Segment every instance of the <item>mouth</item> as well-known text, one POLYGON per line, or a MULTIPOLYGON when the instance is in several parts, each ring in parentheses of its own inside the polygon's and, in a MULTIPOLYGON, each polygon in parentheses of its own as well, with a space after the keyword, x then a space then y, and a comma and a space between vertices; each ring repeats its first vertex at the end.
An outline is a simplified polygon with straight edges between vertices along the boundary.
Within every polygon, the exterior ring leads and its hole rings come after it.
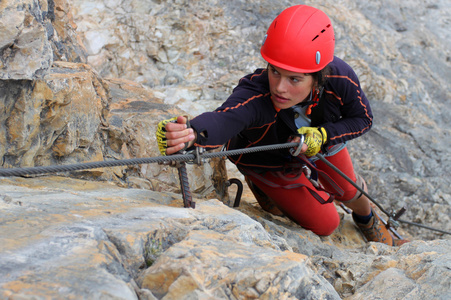
POLYGON ((289 99, 283 97, 276 94, 272 94, 272 100, 277 103, 284 104, 290 101, 289 99))

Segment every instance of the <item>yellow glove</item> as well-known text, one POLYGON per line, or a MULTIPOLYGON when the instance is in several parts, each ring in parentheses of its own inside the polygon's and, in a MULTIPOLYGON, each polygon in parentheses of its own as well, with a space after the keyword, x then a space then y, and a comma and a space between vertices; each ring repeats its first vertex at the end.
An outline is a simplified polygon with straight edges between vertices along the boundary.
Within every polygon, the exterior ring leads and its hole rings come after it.
POLYGON ((165 126, 170 122, 175 122, 177 121, 177 117, 175 117, 170 119, 164 120, 159 122, 157 126, 156 137, 160 153, 165 156, 166 154, 167 145, 166 130, 165 126))
POLYGON ((297 130, 297 132, 302 135, 305 135, 305 140, 304 142, 308 147, 307 151, 304 154, 309 157, 316 155, 321 149, 322 145, 327 142, 327 135, 326 130, 322 127, 302 127, 297 130))

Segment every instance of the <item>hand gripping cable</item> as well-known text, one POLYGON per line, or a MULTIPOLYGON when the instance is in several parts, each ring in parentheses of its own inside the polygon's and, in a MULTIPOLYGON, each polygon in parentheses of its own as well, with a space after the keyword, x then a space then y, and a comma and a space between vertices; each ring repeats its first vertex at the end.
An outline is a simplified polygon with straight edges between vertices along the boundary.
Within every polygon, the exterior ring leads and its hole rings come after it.
MULTIPOLYGON (((0 177, 24 176, 73 171, 107 167, 123 166, 141 164, 156 163, 169 165, 177 167, 181 186, 182 195, 184 203, 184 207, 189 208, 195 208, 195 202, 193 201, 189 186, 188 176, 185 163, 189 162, 199 164, 208 159, 212 158, 230 156, 251 153, 255 152, 291 148, 299 146, 298 142, 281 144, 262 146, 218 152, 204 153, 197 147, 195 150, 188 153, 179 153, 168 156, 163 156, 143 158, 138 158, 121 160, 103 161, 63 165, 19 168, 12 168, 0 169, 0 177)), ((230 180, 229 184, 234 183, 238 185, 236 181, 230 180)))

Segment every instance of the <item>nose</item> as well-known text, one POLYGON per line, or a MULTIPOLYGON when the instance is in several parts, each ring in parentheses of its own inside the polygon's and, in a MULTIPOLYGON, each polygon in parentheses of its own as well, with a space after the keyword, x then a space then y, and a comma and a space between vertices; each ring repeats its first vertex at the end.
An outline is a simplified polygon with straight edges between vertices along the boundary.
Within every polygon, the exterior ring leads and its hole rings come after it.
POLYGON ((281 94, 285 92, 286 92, 286 80, 281 75, 280 79, 279 77, 275 83, 275 89, 277 93, 281 94))

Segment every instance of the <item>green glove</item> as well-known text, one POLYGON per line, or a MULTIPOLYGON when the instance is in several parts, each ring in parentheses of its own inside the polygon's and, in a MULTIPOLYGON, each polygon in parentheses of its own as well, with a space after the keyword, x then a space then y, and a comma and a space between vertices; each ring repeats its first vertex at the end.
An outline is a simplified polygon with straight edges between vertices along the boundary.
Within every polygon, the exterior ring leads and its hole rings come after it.
POLYGON ((305 140, 304 142, 308 147, 307 151, 304 154, 308 157, 315 156, 319 151, 320 153, 321 147, 322 145, 327 142, 327 135, 326 130, 322 127, 302 127, 297 130, 297 132, 302 135, 305 135, 305 140))
POLYGON ((157 127, 156 136, 159 150, 161 154, 165 156, 166 154, 167 145, 166 130, 165 126, 170 122, 175 122, 177 121, 177 117, 175 117, 170 119, 164 120, 159 122, 157 127))

